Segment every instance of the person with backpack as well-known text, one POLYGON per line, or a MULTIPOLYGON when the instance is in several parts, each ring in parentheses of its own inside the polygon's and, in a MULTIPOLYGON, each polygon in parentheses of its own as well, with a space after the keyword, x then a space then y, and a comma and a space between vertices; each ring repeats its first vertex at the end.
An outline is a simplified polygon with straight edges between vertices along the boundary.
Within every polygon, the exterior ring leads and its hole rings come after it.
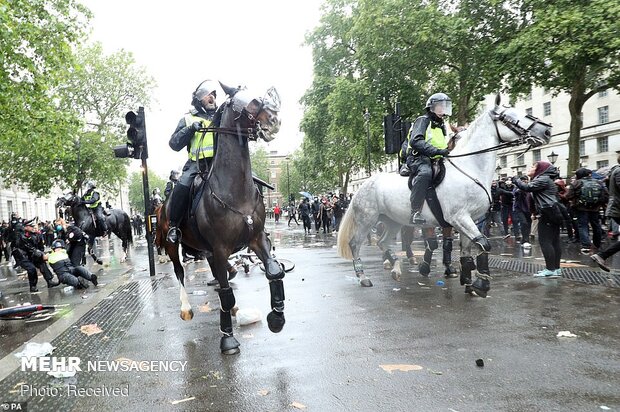
MULTIPOLYGON (((620 225, 620 154, 617 160, 617 164, 613 166, 608 177, 609 193, 609 199, 606 211, 606 216, 620 225)), ((619 251, 620 251, 620 240, 616 240, 615 242, 607 246, 606 248, 591 256, 592 260, 597 263, 600 268, 608 272, 610 271, 610 267, 604 262, 619 251)))
POLYGON ((579 237, 581 244, 581 252, 585 254, 592 254, 600 248, 602 237, 601 235, 602 231, 599 213, 600 208, 607 202, 608 196, 608 192, 606 188, 603 184, 592 177, 592 170, 585 168, 580 168, 575 172, 576 178, 574 183, 569 186, 566 198, 572 200, 577 214, 579 237), (592 229, 592 240, 590 239, 589 230, 590 226, 592 229))

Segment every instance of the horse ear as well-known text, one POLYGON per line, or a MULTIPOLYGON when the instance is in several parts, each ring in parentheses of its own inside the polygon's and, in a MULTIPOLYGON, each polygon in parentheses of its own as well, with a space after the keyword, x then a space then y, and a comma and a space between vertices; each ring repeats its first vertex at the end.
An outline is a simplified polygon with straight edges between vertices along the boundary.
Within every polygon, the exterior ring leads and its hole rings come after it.
POLYGON ((223 90, 227 95, 232 97, 237 91, 239 89, 232 87, 228 86, 219 81, 219 83, 223 90))
POLYGON ((500 93, 497 93, 495 100, 495 106, 498 107, 500 106, 501 98, 500 93))

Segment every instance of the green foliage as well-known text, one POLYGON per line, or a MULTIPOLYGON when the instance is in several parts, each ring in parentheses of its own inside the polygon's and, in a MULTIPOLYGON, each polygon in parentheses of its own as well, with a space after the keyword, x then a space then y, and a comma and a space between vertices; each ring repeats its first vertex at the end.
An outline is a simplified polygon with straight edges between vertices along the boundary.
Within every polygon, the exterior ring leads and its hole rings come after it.
MULTIPOLYGON (((133 172, 129 178, 129 191, 128 196, 131 209, 136 213, 143 215, 145 211, 144 195, 143 186, 142 172, 133 172)), ((149 197, 157 186, 160 190, 161 195, 163 199, 164 190, 168 180, 162 178, 149 170, 148 174, 149 186, 149 197)))
POLYGON ((600 91, 613 88, 620 91, 620 3, 606 0, 595 0, 583 1, 561 0, 550 2, 542 0, 529 0, 521 10, 521 14, 526 17, 515 39, 502 48, 507 63, 508 81, 514 94, 528 94, 532 84, 542 86, 555 93, 564 92, 570 95, 569 109, 571 116, 568 170, 575 170, 579 164, 579 144, 582 122, 580 117, 582 107, 588 99, 600 91))
POLYGON ((266 150, 263 146, 255 146, 255 149, 251 151, 250 157, 251 157, 252 172, 261 179, 267 182, 269 178, 269 163, 268 154, 266 150))
POLYGON ((0 166, 0 174, 5 181, 28 185, 30 190, 38 195, 47 193, 52 182, 64 187, 63 159, 71 150, 72 138, 80 128, 79 118, 75 113, 61 110, 59 106, 59 86, 65 81, 73 65, 72 49, 84 35, 90 13, 82 6, 71 0, 43 0, 39 1, 15 0, 0 4, 0 117, 0 156, 3 160, 0 166))

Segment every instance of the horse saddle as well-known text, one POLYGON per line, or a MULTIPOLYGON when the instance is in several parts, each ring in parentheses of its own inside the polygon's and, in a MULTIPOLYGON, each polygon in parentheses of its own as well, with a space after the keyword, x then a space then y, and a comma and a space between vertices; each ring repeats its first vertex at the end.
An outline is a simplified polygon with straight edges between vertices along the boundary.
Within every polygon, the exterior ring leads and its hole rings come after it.
MULTIPOLYGON (((445 177, 446 170, 443 160, 438 160, 431 163, 432 170, 432 174, 431 185, 428 189, 437 187, 443 180, 445 177)), ((409 176, 408 186, 411 191, 412 187, 413 181, 417 174, 417 170, 416 173, 411 173, 407 175, 403 174, 402 167, 400 174, 402 176, 409 176)), ((403 166, 407 167, 406 165, 403 166)))

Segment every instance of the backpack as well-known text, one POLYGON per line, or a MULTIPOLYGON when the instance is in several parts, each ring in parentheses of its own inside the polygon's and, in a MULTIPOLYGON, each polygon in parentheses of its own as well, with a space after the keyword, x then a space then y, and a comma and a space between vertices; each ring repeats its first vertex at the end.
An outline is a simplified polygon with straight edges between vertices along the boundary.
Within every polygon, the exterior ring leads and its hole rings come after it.
POLYGON ((598 206, 601 202, 602 198, 602 185, 596 180, 591 178, 589 179, 583 179, 578 199, 578 204, 589 208, 598 206))

